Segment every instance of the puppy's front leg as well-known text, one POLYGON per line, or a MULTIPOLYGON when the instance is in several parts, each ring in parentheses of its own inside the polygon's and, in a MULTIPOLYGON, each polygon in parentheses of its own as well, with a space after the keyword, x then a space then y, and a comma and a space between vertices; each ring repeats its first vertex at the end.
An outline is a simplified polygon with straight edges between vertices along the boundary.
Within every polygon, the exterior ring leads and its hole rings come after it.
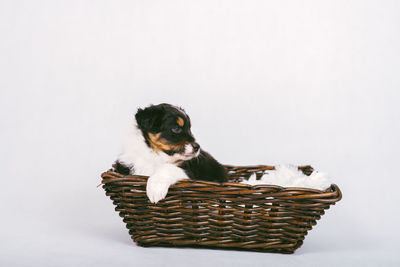
POLYGON ((164 164, 156 170, 154 174, 150 176, 147 182, 146 191, 147 195, 151 203, 156 203, 166 197, 169 187, 179 181, 188 178, 184 171, 180 168, 172 164, 164 164))

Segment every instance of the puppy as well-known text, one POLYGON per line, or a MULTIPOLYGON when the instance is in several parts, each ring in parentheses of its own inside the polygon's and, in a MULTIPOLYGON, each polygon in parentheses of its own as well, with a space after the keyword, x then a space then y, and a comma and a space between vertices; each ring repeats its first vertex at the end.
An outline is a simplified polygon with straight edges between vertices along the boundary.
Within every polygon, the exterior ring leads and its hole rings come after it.
POLYGON ((183 109, 164 103, 165 104, 152 105, 144 109, 139 109, 125 139, 123 150, 114 165, 115 171, 125 174, 133 174, 149 176, 146 188, 146 192, 149 199, 152 203, 156 203, 167 196, 168 188, 180 180, 190 178, 211 181, 223 182, 227 181, 227 172, 225 168, 209 154, 200 148, 191 131, 191 122, 189 117, 183 109))

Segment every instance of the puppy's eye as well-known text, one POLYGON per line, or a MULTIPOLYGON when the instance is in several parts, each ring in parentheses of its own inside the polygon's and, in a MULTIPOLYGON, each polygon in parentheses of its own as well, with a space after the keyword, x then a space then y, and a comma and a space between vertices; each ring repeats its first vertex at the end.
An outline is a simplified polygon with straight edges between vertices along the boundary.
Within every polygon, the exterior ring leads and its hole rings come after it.
POLYGON ((182 132, 182 128, 177 126, 171 129, 173 133, 178 134, 182 132))

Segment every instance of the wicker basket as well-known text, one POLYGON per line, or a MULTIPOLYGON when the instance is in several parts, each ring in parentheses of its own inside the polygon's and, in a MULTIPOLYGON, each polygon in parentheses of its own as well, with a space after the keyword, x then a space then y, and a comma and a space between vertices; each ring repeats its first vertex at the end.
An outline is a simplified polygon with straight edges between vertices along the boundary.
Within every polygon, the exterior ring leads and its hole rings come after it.
MULTIPOLYGON (((156 204, 151 204, 146 195, 146 188, 147 176, 131 175, 127 176, 111 171, 102 174, 103 188, 116 206, 116 210, 123 219, 133 240, 140 246, 208 247, 230 249, 285 253, 292 253, 302 245, 305 235, 330 206, 342 198, 340 189, 334 183, 326 191, 304 188, 284 188, 279 186, 263 185, 254 186, 238 183, 244 179, 248 179, 252 173, 256 173, 258 178, 266 170, 273 170, 273 166, 258 165, 260 166, 226 166, 229 172, 230 181, 222 184, 218 183, 194 180, 183 180, 170 187, 167 197, 163 200, 156 204)), ((301 170, 308 175, 314 170, 309 166, 301 166, 301 170)))

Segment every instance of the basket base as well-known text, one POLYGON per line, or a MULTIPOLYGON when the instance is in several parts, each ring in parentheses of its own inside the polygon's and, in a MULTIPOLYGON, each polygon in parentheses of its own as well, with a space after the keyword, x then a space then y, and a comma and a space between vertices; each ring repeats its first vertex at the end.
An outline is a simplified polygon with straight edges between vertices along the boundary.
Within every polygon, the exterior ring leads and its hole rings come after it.
POLYGON ((260 252, 264 253, 266 252, 271 253, 288 254, 292 254, 296 251, 295 250, 302 246, 303 242, 303 241, 299 240, 295 246, 287 248, 278 248, 274 247, 270 248, 247 248, 239 247, 225 246, 221 245, 215 246, 206 245, 190 244, 186 245, 166 243, 158 243, 138 242, 134 242, 139 246, 148 248, 149 247, 153 247, 176 248, 185 248, 208 249, 214 249, 232 251, 232 250, 237 251, 243 251, 260 252))

